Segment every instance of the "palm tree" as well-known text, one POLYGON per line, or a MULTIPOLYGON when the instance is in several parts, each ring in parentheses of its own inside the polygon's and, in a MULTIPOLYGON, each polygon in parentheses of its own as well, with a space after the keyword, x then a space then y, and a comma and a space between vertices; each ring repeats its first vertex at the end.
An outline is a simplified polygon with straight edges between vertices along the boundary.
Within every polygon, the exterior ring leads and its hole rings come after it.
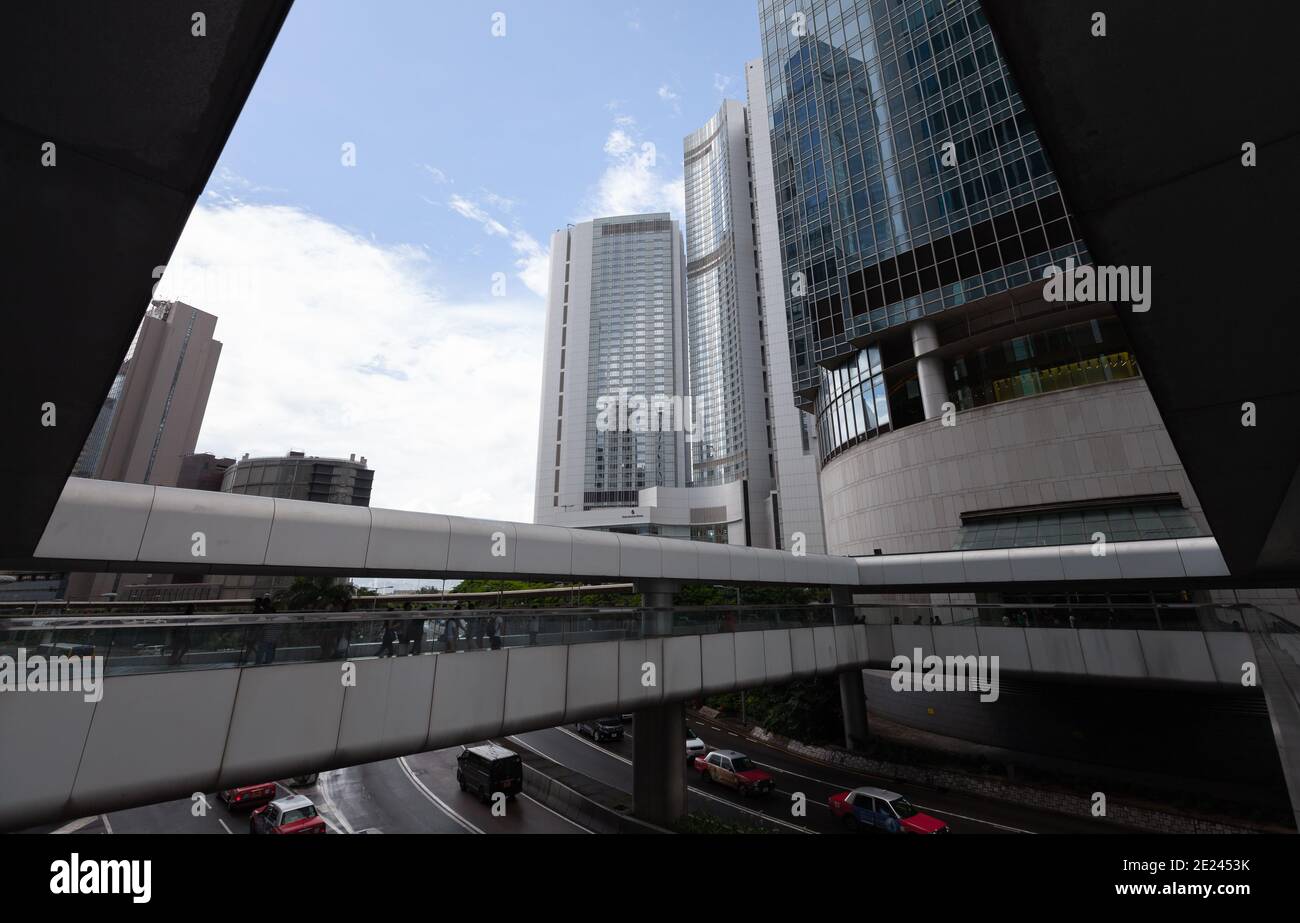
POLYGON ((326 576, 296 577, 291 585, 277 594, 278 599, 288 611, 322 610, 336 607, 342 611, 347 611, 350 607, 355 588, 350 582, 339 582, 334 578, 326 576))

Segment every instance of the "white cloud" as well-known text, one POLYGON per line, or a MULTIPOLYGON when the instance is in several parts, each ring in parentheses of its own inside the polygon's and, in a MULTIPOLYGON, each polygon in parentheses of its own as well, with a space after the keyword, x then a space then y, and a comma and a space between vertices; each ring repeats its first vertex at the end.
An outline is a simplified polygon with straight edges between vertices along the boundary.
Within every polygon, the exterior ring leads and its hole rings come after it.
POLYGON ((285 193, 285 189, 257 184, 221 164, 210 182, 211 187, 207 193, 209 198, 237 200, 243 195, 255 196, 266 193, 285 193))
POLYGON ((443 170, 435 166, 426 163, 420 165, 437 183, 441 184, 453 182, 446 174, 443 170))
POLYGON ((463 216, 480 224, 487 233, 496 236, 509 236, 510 232, 502 223, 493 218, 475 202, 454 193, 448 203, 452 209, 463 216))
POLYGON ((488 203, 499 210, 508 212, 512 211, 517 203, 514 199, 499 195, 489 190, 483 190, 484 197, 488 203))
POLYGON ((523 232, 516 232, 511 238, 511 247, 520 255, 516 262, 517 275, 532 292, 542 297, 547 297, 549 285, 549 255, 533 237, 523 232))
POLYGON ((357 367, 358 371, 366 374, 383 375, 401 381, 409 380, 407 373, 399 368, 394 368, 388 364, 386 357, 381 354, 377 354, 364 364, 357 367))
MULTIPOLYGON (((477 203, 454 193, 447 204, 457 213, 480 224, 489 235, 509 238, 510 247, 519 255, 515 262, 516 274, 529 290, 542 297, 546 297, 548 291, 549 271, 549 257, 539 243, 528 232, 518 229, 510 230, 477 203)), ((487 193, 489 200, 508 203, 507 208, 513 205, 513 201, 504 199, 492 193, 487 193)))
POLYGON ((675 114, 680 114, 681 110, 679 98, 679 94, 670 89, 667 84, 663 84, 657 89, 657 94, 660 99, 671 106, 675 114))
POLYGON ((733 81, 733 76, 716 73, 714 75, 713 86, 715 91, 719 97, 725 97, 727 92, 733 81))
POLYGON ((603 149, 607 157, 607 164, 600 177, 588 192, 574 220, 581 221, 593 218, 649 212, 667 211, 680 220, 684 212, 684 183, 682 175, 665 176, 663 171, 679 164, 678 160, 662 155, 654 144, 643 139, 630 116, 620 116, 606 138, 603 149))
MULTIPOLYGON (((615 156, 620 156, 628 153, 634 148, 634 143, 629 133, 620 128, 615 128, 609 135, 604 145, 605 153, 615 156)), ((624 121, 625 125, 630 124, 624 121)))
POLYGON ((291 446, 327 456, 365 455, 375 470, 373 506, 530 521, 535 466, 530 446, 537 430, 543 313, 536 300, 485 299, 482 303, 449 302, 438 292, 436 268, 420 247, 378 244, 295 207, 226 202, 200 205, 192 212, 157 295, 179 298, 218 316, 217 337, 224 344, 197 449, 231 456, 284 454, 291 446))

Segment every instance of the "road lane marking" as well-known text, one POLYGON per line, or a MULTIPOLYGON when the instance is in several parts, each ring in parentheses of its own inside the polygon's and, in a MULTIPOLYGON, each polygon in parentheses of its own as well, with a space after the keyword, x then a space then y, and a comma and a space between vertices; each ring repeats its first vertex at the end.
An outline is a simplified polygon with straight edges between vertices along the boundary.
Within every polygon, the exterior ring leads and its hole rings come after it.
MULTIPOLYGON (((539 748, 515 735, 508 735, 506 739, 519 745, 541 757, 561 766, 565 765, 557 759, 545 753, 539 748)), ((541 805, 566 820, 588 833, 595 832, 585 828, 566 818, 544 805, 541 805)), ((529 798, 530 802, 536 799, 529 798)), ((530 797, 526 795, 523 797, 530 797)), ((541 802, 534 802, 539 804, 541 802)))
POLYGON ((560 765, 564 765, 531 744, 514 735, 508 735, 507 739, 512 741, 530 750, 536 754, 560 765))
MULTIPOLYGON (((324 803, 323 807, 338 820, 338 824, 333 823, 324 811, 320 813, 323 821, 336 833, 344 833, 351 834, 355 832, 350 823, 334 801, 327 779, 330 775, 329 771, 318 775, 318 791, 324 803)), ((294 794, 291 790, 285 787, 290 794, 294 794)), ((277 789, 283 787, 277 782, 277 789)))
MULTIPOLYGON (((769 821, 784 826, 801 833, 816 833, 816 831, 783 820, 768 814, 745 807, 729 799, 719 797, 687 784, 687 789, 702 797, 728 806, 734 809, 769 821)), ((553 729, 566 734, 579 742, 626 764, 632 767, 633 761, 588 741, 576 734, 563 727, 558 727, 553 729)))
POLYGON ((57 829, 51 831, 51 834, 71 834, 98 820, 98 816, 94 815, 72 821, 57 829))
POLYGON ((1012 832, 1034 835, 1037 835, 1035 831, 999 824, 995 822, 968 816, 923 805, 913 802, 915 806, 929 812, 961 819, 985 825, 1012 832))
POLYGON ((415 774, 407 762, 406 757, 399 757, 396 761, 401 769, 416 788, 432 803, 458 824, 471 833, 484 834, 485 831, 476 826, 457 812, 428 788, 415 774))
POLYGON ((104 815, 100 815, 106 831, 110 835, 114 833, 111 825, 106 814, 102 814, 104 815))
POLYGON ((561 814, 545 804, 526 794, 521 792, 521 797, 535 804, 576 828, 584 833, 591 834, 595 832, 584 827, 571 819, 561 814))
POLYGON ((233 831, 228 827, 224 820, 225 819, 217 818, 220 824, 227 834, 233 835, 233 831))

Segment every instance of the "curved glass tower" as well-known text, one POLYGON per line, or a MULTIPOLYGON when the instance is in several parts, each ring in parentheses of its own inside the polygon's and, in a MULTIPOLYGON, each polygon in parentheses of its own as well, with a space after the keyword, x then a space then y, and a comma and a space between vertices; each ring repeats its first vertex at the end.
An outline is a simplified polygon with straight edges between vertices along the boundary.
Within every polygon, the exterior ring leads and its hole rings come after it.
MULTIPOLYGON (((769 448, 748 444, 744 370, 750 357, 756 370, 760 343, 755 306, 757 294, 752 278, 740 281, 737 270, 738 233, 732 207, 737 191, 747 203, 745 110, 738 102, 728 100, 704 126, 684 140, 687 262, 687 318, 690 352, 690 387, 701 421, 701 438, 692 446, 691 481, 693 486, 719 485, 764 472, 769 448), (739 177, 733 176, 733 153, 742 169, 739 177), (742 323, 742 299, 750 314, 742 323)), ((753 253, 753 234, 744 232, 739 243, 753 253)))
MULTIPOLYGON (((755 150, 747 107, 734 100, 724 100, 714 117, 683 140, 683 161, 685 193, 687 324, 689 387, 701 422, 698 440, 691 447, 691 487, 708 489, 737 484, 743 493, 746 527, 744 541, 757 546, 820 551, 823 547, 820 505, 816 493, 815 448, 800 427, 802 413, 774 412, 773 394, 789 394, 788 377, 772 374, 771 338, 785 339, 784 312, 765 303, 762 264, 771 258, 764 252, 760 213, 771 188, 761 180, 766 143, 755 150)), ((788 407, 787 397, 780 399, 780 412, 788 407)), ((778 283, 776 307, 781 307, 778 283)), ((781 367, 788 365, 781 350, 781 367)))
POLYGON ((847 554, 942 551, 1003 541, 1055 543, 1102 507, 1153 522, 1182 507, 1203 530, 1198 504, 1155 410, 1112 303, 1045 300, 1044 269, 1091 261, 978 0, 758 0, 763 46, 763 91, 771 170, 795 402, 815 414, 828 551, 847 554))

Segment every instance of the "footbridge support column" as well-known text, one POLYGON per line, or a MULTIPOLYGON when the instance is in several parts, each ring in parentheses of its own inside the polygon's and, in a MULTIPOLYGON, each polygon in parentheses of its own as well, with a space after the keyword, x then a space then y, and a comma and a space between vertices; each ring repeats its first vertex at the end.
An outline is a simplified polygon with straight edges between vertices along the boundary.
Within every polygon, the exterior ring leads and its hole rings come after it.
MULTIPOLYGON (((859 750, 864 748, 869 738, 869 730, 866 703, 866 698, 861 669, 857 668, 838 674, 838 679, 844 725, 845 745, 849 750, 859 750)), ((852 625, 856 622, 852 591, 848 589, 832 589, 835 625, 852 625)))
POLYGON ((642 633, 643 637, 662 637, 672 633, 673 617, 672 608, 674 595, 680 588, 680 584, 672 580, 648 579, 637 582, 636 587, 642 597, 642 633))
POLYGON ((683 703, 675 702, 641 709, 634 713, 633 768, 633 806, 635 816, 650 823, 669 826, 684 814, 686 805, 685 730, 683 703))
MULTIPOLYGON (((682 702, 674 702, 640 709, 634 712, 633 745, 633 806, 635 816, 650 823, 666 826, 671 825, 685 812, 686 797, 685 748, 685 722, 682 702)), ((673 625, 673 596, 681 587, 675 580, 648 579, 636 583, 642 598, 642 636, 647 638, 671 636, 673 625)))

